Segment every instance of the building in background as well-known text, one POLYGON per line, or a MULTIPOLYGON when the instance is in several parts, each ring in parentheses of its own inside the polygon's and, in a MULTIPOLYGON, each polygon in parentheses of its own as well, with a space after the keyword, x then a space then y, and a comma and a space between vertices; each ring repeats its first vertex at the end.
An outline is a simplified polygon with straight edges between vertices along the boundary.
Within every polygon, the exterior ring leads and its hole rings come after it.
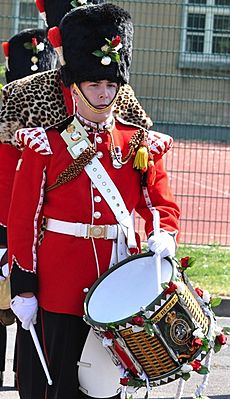
MULTIPOLYGON (((155 123, 154 128, 172 135, 175 140, 174 151, 167 156, 167 165, 171 178, 174 191, 182 210, 182 242, 204 244, 217 243, 230 246, 229 222, 230 218, 230 175, 229 171, 230 157, 230 0, 108 0, 126 9, 131 13, 135 29, 131 83, 138 98, 155 123)), ((33 0, 0 0, 0 40, 4 41, 23 28, 43 25, 33 0)))

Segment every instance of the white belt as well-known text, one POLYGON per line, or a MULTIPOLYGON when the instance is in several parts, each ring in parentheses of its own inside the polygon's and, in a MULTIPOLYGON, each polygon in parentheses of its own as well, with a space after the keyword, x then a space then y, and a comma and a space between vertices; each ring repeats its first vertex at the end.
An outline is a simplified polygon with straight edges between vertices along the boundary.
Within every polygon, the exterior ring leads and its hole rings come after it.
POLYGON ((58 233, 76 236, 77 237, 81 237, 86 239, 93 238, 113 239, 117 239, 118 233, 118 224, 112 225, 94 225, 81 223, 77 223, 62 221, 50 218, 49 218, 47 222, 46 230, 58 233))

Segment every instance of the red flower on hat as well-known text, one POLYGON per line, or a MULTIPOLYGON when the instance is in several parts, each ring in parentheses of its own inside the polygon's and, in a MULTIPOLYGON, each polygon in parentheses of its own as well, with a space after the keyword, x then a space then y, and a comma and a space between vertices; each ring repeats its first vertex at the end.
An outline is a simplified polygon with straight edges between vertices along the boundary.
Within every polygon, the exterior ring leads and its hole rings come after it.
POLYGON ((35 37, 33 37, 31 41, 32 45, 32 46, 36 47, 38 44, 37 38, 35 37))
POLYGON ((118 34, 115 38, 113 38, 111 42, 114 47, 118 46, 121 42, 121 38, 118 34))

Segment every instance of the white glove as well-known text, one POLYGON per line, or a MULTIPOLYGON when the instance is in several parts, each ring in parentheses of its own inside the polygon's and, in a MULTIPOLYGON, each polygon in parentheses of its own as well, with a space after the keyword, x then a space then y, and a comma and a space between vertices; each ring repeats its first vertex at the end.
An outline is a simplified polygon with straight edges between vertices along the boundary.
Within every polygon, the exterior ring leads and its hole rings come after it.
POLYGON ((7 251, 6 249, 0 260, 0 281, 4 281, 9 275, 9 266, 7 262, 7 251))
POLYGON ((150 236, 148 240, 148 244, 150 251, 154 252, 156 255, 160 255, 161 259, 162 258, 169 256, 175 256, 176 248, 176 244, 174 238, 170 234, 165 231, 164 231, 154 235, 150 236))
POLYGON ((8 264, 6 264, 0 268, 1 269, 0 272, 0 281, 4 281, 9 275, 9 268, 8 264))
POLYGON ((30 324, 31 323, 36 324, 38 305, 38 303, 36 297, 34 296, 30 298, 27 298, 19 296, 16 296, 12 299, 11 304, 11 308, 14 313, 22 323, 22 327, 26 330, 29 330, 30 324))

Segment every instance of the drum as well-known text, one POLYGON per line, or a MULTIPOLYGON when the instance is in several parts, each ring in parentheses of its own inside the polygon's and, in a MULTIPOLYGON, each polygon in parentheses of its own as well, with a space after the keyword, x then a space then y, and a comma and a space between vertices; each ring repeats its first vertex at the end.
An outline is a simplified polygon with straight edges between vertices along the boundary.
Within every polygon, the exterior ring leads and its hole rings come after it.
POLYGON ((161 259, 161 286, 156 284, 156 266, 153 255, 150 251, 149 253, 132 256, 112 267, 98 279, 87 294, 85 302, 85 321, 91 325, 96 335, 106 346, 115 362, 122 366, 126 376, 134 382, 133 386, 146 386, 146 381, 151 387, 171 382, 182 375, 181 368, 183 363, 191 361, 195 358, 201 360, 208 352, 201 352, 201 347, 195 346, 193 332, 200 328, 205 336, 209 333, 210 325, 210 317, 201 304, 197 295, 190 284, 179 271, 177 262, 170 258, 161 259), (173 281, 177 281, 179 289, 175 290, 164 289, 173 281))

